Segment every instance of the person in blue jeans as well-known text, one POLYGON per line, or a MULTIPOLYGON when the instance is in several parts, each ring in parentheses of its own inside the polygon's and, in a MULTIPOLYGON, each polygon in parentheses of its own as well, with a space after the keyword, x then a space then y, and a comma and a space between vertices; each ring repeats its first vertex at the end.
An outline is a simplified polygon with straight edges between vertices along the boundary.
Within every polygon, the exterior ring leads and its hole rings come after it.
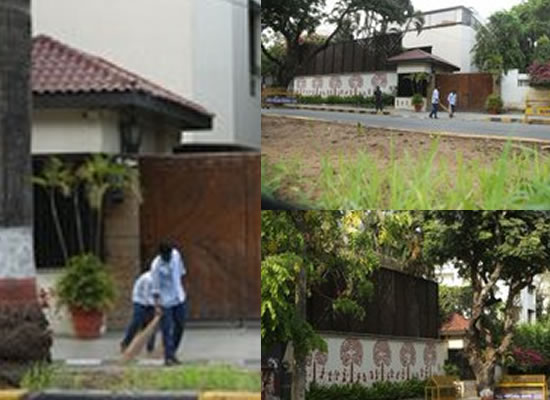
MULTIPOLYGON (((134 285, 132 293, 133 311, 132 319, 126 330, 125 336, 120 345, 122 353, 131 342, 135 336, 154 316, 154 300, 152 294, 152 275, 150 271, 146 271, 139 276, 134 285)), ((154 346, 154 334, 147 344, 147 350, 152 353, 154 346)))
POLYGON ((186 316, 186 296, 183 279, 186 274, 186 270, 181 255, 178 250, 166 242, 160 243, 158 254, 151 263, 152 285, 152 291, 155 307, 155 313, 162 315, 160 324, 164 346, 164 352, 165 366, 176 365, 181 363, 176 356, 179 347, 183 336, 186 316))

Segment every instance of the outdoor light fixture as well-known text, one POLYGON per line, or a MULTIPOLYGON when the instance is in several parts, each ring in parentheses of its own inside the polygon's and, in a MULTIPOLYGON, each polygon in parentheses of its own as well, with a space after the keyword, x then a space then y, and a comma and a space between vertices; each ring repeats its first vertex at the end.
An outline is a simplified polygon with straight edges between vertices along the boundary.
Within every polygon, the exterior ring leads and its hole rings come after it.
POLYGON ((122 120, 120 125, 121 143, 121 147, 122 153, 127 154, 134 154, 138 153, 141 145, 142 137, 142 132, 139 124, 137 120, 134 115, 124 117, 122 120))

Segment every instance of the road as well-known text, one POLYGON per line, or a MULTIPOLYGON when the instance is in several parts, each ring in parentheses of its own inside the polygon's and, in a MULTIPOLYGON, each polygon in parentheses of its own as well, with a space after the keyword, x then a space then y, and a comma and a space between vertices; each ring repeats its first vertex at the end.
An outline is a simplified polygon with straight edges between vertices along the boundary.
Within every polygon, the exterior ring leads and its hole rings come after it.
POLYGON ((284 109, 262 109, 262 115, 271 115, 298 116, 336 122, 360 123, 369 127, 415 130, 427 132, 446 132, 489 136, 518 137, 525 138, 550 140, 550 125, 530 125, 518 123, 506 123, 483 121, 451 120, 443 112, 439 120, 432 120, 427 117, 423 118, 407 118, 399 116, 390 116, 319 111, 284 109))

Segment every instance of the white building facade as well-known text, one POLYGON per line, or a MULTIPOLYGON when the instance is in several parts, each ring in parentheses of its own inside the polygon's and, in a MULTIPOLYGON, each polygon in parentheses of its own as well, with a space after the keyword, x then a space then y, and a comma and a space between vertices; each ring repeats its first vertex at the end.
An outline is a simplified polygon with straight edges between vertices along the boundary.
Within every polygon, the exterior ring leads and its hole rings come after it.
POLYGON ((259 148, 261 143, 260 110, 260 0, 119 0, 115 2, 107 0, 43 0, 33 2, 33 33, 50 35, 70 45, 104 58, 203 105, 216 115, 211 132, 184 132, 184 140, 191 142, 235 144, 259 148))
MULTIPOLYGON (((519 323, 532 323, 536 322, 536 299, 535 286, 533 285, 523 289, 516 300, 516 303, 519 308, 519 323)), ((468 281, 460 277, 457 271, 452 264, 446 264, 437 271, 437 279, 439 283, 448 286, 465 286, 469 284, 468 281)), ((508 288, 503 281, 499 281, 497 284, 497 289, 495 296, 505 301, 508 295, 508 288)))
POLYGON ((430 48, 432 54, 442 58, 460 68, 460 72, 464 73, 477 72, 478 70, 473 64, 473 59, 472 50, 476 42, 476 32, 482 24, 482 19, 476 11, 462 6, 435 10, 422 13, 424 20, 424 25, 420 34, 415 30, 411 30, 404 35, 402 46, 407 49, 414 48, 430 48))

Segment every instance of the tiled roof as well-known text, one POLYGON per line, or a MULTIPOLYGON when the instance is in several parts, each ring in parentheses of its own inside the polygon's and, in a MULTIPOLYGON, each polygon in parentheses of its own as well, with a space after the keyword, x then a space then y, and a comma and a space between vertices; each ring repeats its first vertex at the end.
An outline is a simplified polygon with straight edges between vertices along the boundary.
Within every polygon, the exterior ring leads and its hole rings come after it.
POLYGON ((459 70, 460 68, 442 58, 426 52, 420 49, 413 49, 392 57, 387 60, 392 63, 403 62, 410 62, 419 61, 430 62, 445 65, 453 68, 454 69, 459 70))
POLYGON ((441 333, 445 335, 451 333, 460 333, 465 332, 468 328, 469 324, 469 320, 458 313, 453 313, 447 322, 445 322, 441 328, 441 333))
POLYGON ((32 55, 32 85, 33 93, 38 95, 57 94, 95 94, 118 93, 142 93, 164 101, 167 101, 205 115, 211 115, 206 109, 141 77, 99 57, 91 55, 66 45, 45 35, 41 35, 33 38, 32 55))

